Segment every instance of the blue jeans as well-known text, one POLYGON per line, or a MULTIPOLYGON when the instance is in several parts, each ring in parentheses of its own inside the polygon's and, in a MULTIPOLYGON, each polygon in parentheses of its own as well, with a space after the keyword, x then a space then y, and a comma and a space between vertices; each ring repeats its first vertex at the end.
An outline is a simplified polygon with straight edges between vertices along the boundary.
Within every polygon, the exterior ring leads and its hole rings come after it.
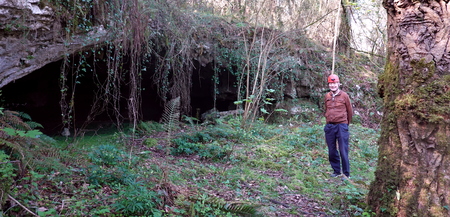
POLYGON ((326 142, 328 146, 328 153, 329 161, 333 170, 335 174, 341 174, 341 161, 342 163, 342 173, 348 177, 350 176, 350 168, 348 155, 349 137, 348 124, 326 124, 324 128, 325 134, 326 142), (338 143, 339 149, 337 149, 336 142, 338 143))

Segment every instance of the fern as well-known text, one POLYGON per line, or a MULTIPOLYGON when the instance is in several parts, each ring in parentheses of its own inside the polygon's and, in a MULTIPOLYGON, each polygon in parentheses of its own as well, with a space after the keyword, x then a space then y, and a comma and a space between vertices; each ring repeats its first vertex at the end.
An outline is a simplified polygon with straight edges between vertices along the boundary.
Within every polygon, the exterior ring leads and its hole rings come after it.
POLYGON ((180 115, 180 97, 177 97, 177 98, 170 100, 165 106, 161 121, 164 125, 164 129, 168 132, 173 131, 178 124, 179 123, 180 115))
POLYGON ((29 130, 33 129, 19 116, 21 116, 19 112, 7 110, 4 110, 2 114, 1 116, 0 114, 0 127, 3 128, 11 128, 21 130, 29 130))
POLYGON ((225 201, 221 198, 207 198, 203 197, 195 198, 191 198, 195 201, 201 201, 203 205, 204 204, 209 204, 210 206, 223 211, 235 214, 241 216, 251 216, 253 217, 262 216, 257 210, 257 208, 261 206, 260 205, 248 203, 249 202, 237 201, 225 201))
POLYGON ((257 207, 261 206, 260 205, 256 205, 240 201, 224 201, 221 199, 217 198, 213 198, 208 201, 207 202, 220 209, 224 211, 240 215, 241 216, 258 216, 257 207))
POLYGON ((0 150, 4 150, 8 153, 10 153, 13 159, 12 160, 16 159, 21 161, 24 166, 29 166, 28 162, 29 163, 34 160, 32 148, 37 147, 42 146, 42 141, 35 137, 43 133, 33 129, 37 127, 42 127, 42 125, 31 121, 31 118, 28 114, 15 111, 1 109, 3 110, 0 114, 0 150))
POLYGON ((166 152, 168 155, 170 152, 171 141, 172 131, 174 131, 175 130, 179 123, 180 115, 180 98, 178 95, 178 97, 171 100, 165 105, 164 112, 163 111, 161 122, 163 123, 163 127, 166 132, 167 132, 167 136, 168 146, 166 152))
POLYGON ((42 128, 44 127, 39 123, 32 121, 27 121, 25 122, 31 129, 42 128))
POLYGON ((18 116, 23 119, 26 120, 31 120, 31 116, 28 114, 24 112, 17 112, 17 116, 18 116))

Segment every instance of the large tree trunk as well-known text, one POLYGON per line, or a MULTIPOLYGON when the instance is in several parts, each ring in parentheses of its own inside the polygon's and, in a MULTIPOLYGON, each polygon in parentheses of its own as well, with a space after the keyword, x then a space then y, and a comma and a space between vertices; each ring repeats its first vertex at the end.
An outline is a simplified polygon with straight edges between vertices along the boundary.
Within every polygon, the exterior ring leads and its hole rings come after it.
POLYGON ((380 76, 379 85, 380 94, 384 98, 385 112, 382 124, 382 132, 379 141, 379 157, 375 180, 371 185, 368 197, 368 203, 378 216, 450 216, 450 91, 450 34, 450 4, 445 1, 432 1, 384 0, 383 4, 388 14, 388 57, 384 73, 380 76))

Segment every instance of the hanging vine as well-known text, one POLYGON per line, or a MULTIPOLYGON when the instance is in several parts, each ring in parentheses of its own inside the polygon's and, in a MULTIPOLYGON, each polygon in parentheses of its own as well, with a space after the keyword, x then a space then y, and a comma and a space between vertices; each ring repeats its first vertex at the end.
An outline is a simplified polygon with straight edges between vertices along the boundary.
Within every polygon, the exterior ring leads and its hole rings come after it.
POLYGON ((195 47, 197 31, 195 21, 192 14, 185 13, 179 10, 177 2, 173 1, 158 5, 159 13, 156 15, 159 16, 158 20, 165 20, 165 23, 155 23, 153 26, 153 33, 150 38, 153 41, 152 54, 155 58, 157 67, 153 76, 154 83, 158 88, 158 93, 164 103, 179 96, 180 98, 180 109, 182 114, 189 114, 191 110, 190 104, 191 100, 192 74, 194 68, 192 60, 192 53, 195 47))
POLYGON ((84 76, 83 72, 86 72, 85 64, 86 62, 85 56, 80 55, 76 62, 73 56, 71 62, 66 54, 63 63, 60 70, 60 86, 61 94, 60 103, 63 128, 66 128, 68 130, 73 129, 76 136, 77 132, 77 128, 75 126, 76 115, 75 108, 75 101, 77 86, 80 82, 79 79, 84 76))
MULTIPOLYGON (((178 8, 177 1, 164 2, 132 0, 128 1, 115 0, 101 3, 93 1, 90 7, 101 15, 88 16, 88 13, 82 13, 82 17, 104 17, 108 15, 109 22, 101 22, 113 37, 104 44, 98 45, 90 50, 89 54, 81 53, 80 60, 86 61, 88 56, 92 60, 93 78, 98 89, 93 91, 94 96, 91 109, 82 128, 86 127, 98 115, 106 112, 119 128, 123 122, 129 120, 134 130, 142 117, 142 76, 151 76, 162 102, 166 103, 172 99, 180 97, 180 110, 182 114, 190 114, 192 76, 194 68, 193 57, 195 52, 202 54, 199 50, 207 47, 201 43, 205 40, 217 40, 208 48, 211 56, 221 55, 215 52, 229 52, 233 61, 227 62, 222 66, 218 58, 209 60, 214 64, 214 75, 212 80, 214 88, 214 100, 219 91, 219 74, 224 70, 231 70, 232 74, 238 78, 238 101, 245 101, 244 110, 244 120, 254 120, 260 113, 265 111, 263 107, 268 103, 271 81, 279 75, 284 69, 280 69, 281 65, 290 60, 276 59, 274 49, 282 51, 278 44, 283 42, 279 40, 283 35, 278 31, 272 31, 267 28, 255 28, 250 26, 242 25, 238 36, 234 36, 234 40, 227 41, 220 38, 211 29, 210 18, 201 17, 193 13, 186 13, 178 8), (98 60, 103 62, 107 72, 105 76, 99 76, 96 70, 98 60), (148 58, 155 67, 146 73, 148 58)), ((69 88, 67 83, 69 74, 66 70, 61 70, 61 109, 64 124, 72 124, 74 117, 75 92, 70 93, 66 91, 76 89, 76 82, 69 88)), ((220 31, 232 31, 236 29, 234 25, 213 26, 220 31)), ((68 56, 64 61, 63 68, 76 62, 68 62, 68 56)))
MULTIPOLYGON (((78 67, 86 63, 87 57, 93 57, 93 62, 91 68, 93 71, 93 79, 98 89, 93 91, 94 96, 91 109, 85 121, 81 127, 84 128, 100 114, 106 111, 116 124, 120 128, 125 118, 121 112, 125 99, 127 108, 129 121, 132 123, 134 130, 141 117, 141 99, 142 58, 148 50, 148 37, 149 33, 148 22, 150 14, 149 7, 146 3, 138 0, 126 1, 116 0, 102 3, 90 1, 89 8, 93 8, 94 14, 96 10, 101 18, 105 20, 105 14, 109 14, 110 21, 106 26, 113 36, 113 40, 107 42, 106 45, 98 45, 89 52, 80 52, 77 56, 81 60, 77 61, 69 61, 69 54, 64 58, 61 70, 60 78, 61 98, 60 102, 63 126, 65 128, 73 129, 76 136, 78 131, 74 124, 75 114, 75 91, 79 83, 78 78, 81 69, 69 69, 71 65, 78 65, 78 67), (97 60, 96 51, 103 57, 105 57, 107 72, 105 78, 100 78, 95 70, 98 59, 97 60), (123 88, 128 88, 128 93, 124 95, 123 88)), ((60 4, 63 9, 58 11, 63 20, 69 20, 72 8, 80 8, 81 4, 76 1, 70 3, 54 1, 53 4, 60 4)), ((70 36, 80 28, 78 18, 69 22, 65 22, 67 34, 66 40, 70 42, 70 36)), ((87 12, 81 12, 75 17, 79 16, 86 20, 85 17, 93 18, 92 13, 89 17, 87 12)), ((85 22, 86 26, 93 22, 85 22)))

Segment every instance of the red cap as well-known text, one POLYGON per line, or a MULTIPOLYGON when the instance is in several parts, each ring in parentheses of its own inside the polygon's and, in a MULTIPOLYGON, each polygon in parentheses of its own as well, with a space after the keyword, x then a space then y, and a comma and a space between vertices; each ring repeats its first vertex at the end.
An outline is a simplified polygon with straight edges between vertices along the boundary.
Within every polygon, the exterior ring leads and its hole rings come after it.
POLYGON ((328 78, 328 83, 336 83, 340 82, 339 79, 339 77, 337 75, 333 74, 331 74, 328 78))

